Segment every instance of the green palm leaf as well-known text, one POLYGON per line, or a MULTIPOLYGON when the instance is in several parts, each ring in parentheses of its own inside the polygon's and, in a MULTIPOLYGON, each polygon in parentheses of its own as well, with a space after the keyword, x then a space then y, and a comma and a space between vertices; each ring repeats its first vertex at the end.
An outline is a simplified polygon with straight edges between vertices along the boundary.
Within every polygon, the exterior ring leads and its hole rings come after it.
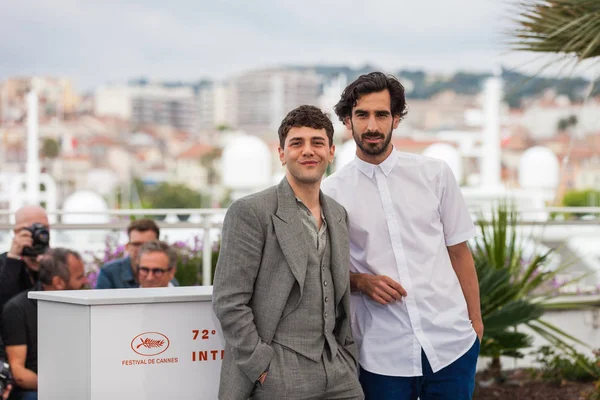
POLYGON ((480 213, 477 223, 481 234, 473 244, 473 254, 479 282, 481 309, 485 332, 481 345, 481 355, 492 357, 492 365, 499 366, 501 356, 523 358, 523 350, 532 345, 532 338, 527 332, 517 331, 517 326, 526 326, 555 346, 566 351, 573 348, 567 343, 580 341, 541 319, 544 311, 553 306, 545 303, 551 296, 556 294, 556 289, 552 284, 558 275, 572 264, 564 263, 550 270, 547 265, 556 249, 540 251, 533 248, 533 255, 526 259, 522 241, 517 239, 518 214, 514 206, 503 200, 492 212, 488 218, 480 213))
POLYGON ((514 50, 573 55, 579 61, 600 56, 600 1, 594 0, 557 0, 539 1, 531 2, 522 2, 518 5, 519 11, 519 16, 515 21, 518 27, 511 35, 510 45, 514 50))

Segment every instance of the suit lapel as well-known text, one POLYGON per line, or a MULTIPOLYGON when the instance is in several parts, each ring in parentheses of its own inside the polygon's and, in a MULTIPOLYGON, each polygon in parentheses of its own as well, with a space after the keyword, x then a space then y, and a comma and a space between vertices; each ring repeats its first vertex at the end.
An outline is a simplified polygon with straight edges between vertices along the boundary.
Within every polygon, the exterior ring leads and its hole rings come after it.
POLYGON ((276 235, 280 246, 288 264, 300 288, 300 295, 302 297, 306 273, 308 258, 306 247, 306 240, 303 226, 301 222, 298 218, 298 208, 295 196, 285 177, 278 186, 277 190, 278 200, 278 207, 276 213, 272 218, 276 235))
POLYGON ((320 202, 328 225, 331 253, 331 270, 335 291, 336 305, 340 302, 344 294, 349 283, 349 265, 343 265, 349 257, 343 257, 342 254, 349 254, 348 241, 344 239, 348 236, 346 225, 343 220, 343 217, 330 208, 327 199, 321 191, 320 198, 320 202))

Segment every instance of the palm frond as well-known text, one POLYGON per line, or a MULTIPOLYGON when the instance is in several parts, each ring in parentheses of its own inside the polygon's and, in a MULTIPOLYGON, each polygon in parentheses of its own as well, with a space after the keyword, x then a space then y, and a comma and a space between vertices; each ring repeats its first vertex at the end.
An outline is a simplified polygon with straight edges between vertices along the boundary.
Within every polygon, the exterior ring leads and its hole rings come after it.
POLYGON ((554 0, 548 1, 539 0, 532 2, 522 2, 518 5, 519 15, 515 22, 518 27, 511 35, 510 45, 513 50, 548 53, 565 54, 572 55, 580 61, 600 56, 600 2, 596 0, 554 0))
POLYGON ((513 327, 521 324, 525 324, 538 319, 543 315, 544 309, 538 304, 532 303, 527 300, 522 299, 509 302, 486 316, 484 320, 484 324, 487 333, 506 330, 507 327, 513 327))

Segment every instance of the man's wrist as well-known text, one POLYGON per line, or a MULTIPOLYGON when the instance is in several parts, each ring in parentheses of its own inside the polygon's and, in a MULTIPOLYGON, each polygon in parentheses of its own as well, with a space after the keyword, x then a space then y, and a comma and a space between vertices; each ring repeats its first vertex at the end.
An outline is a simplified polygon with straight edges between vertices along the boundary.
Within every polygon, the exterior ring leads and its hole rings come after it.
POLYGON ((10 251, 7 254, 7 258, 10 258, 19 260, 21 259, 21 255, 19 254, 15 254, 14 252, 10 251))
POLYGON ((361 285, 362 279, 362 275, 364 274, 358 273, 351 273, 350 278, 351 276, 351 291, 354 292, 362 292, 362 283, 361 285))

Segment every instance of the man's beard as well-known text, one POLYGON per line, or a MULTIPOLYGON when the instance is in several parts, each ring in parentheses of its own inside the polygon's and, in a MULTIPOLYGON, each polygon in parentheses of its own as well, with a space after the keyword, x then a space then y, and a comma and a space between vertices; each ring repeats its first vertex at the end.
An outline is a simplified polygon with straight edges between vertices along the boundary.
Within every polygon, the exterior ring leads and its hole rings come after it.
POLYGON ((354 127, 352 125, 352 134, 357 146, 366 154, 373 156, 377 156, 382 154, 386 152, 391 142, 392 136, 392 128, 387 136, 382 133, 378 132, 366 132, 360 135, 359 135, 354 131, 354 127), (379 138, 383 139, 382 145, 376 144, 365 144, 363 141, 367 138, 379 138))

